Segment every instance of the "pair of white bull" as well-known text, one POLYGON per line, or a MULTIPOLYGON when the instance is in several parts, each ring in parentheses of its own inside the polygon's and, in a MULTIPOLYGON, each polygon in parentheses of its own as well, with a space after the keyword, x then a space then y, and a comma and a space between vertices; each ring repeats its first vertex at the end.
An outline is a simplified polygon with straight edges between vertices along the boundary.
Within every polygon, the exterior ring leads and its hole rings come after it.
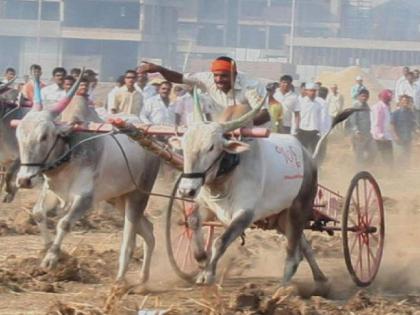
MULTIPOLYGON (((317 266, 311 250, 302 232, 310 216, 317 187, 316 152, 313 159, 294 137, 286 135, 273 135, 266 139, 255 139, 245 142, 224 139, 224 133, 245 125, 258 113, 260 106, 237 120, 223 124, 203 122, 197 101, 194 115, 202 120, 190 127, 182 139, 174 137, 170 141, 171 145, 184 150, 184 174, 179 191, 182 196, 195 197, 215 212, 217 216, 226 226, 226 230, 215 242, 209 260, 204 250, 200 224, 194 229, 195 256, 204 268, 196 282, 209 285, 214 281, 217 263, 228 246, 253 222, 280 212, 278 231, 284 233, 288 240, 287 255, 283 280, 286 284, 295 273, 303 253, 310 265, 316 282, 325 282, 326 278, 317 266), (241 154, 241 162, 236 169, 220 178, 216 176, 223 152, 241 154)), ((143 281, 148 280, 151 255, 154 245, 152 225, 143 214, 149 196, 136 191, 136 185, 149 192, 156 176, 158 160, 122 134, 118 138, 127 155, 132 172, 137 176, 137 185, 131 181, 126 164, 113 139, 109 137, 98 139, 72 153, 71 160, 58 168, 44 173, 46 185, 69 206, 68 214, 59 221, 56 237, 43 261, 43 266, 52 267, 57 263, 60 247, 64 236, 75 222, 96 202, 120 197, 125 206, 124 236, 120 256, 118 279, 123 277, 134 246, 136 233, 142 236, 146 242, 142 276, 143 281)), ((70 103, 68 99, 51 110, 40 110, 38 105, 21 122, 17 130, 17 135, 22 165, 17 178, 18 186, 30 186, 30 179, 39 172, 42 165, 34 165, 41 162, 47 165, 69 148, 64 138, 71 137, 71 128, 54 124, 55 117, 70 103)), ((334 125, 346 118, 348 114, 336 118, 334 125)), ((318 147, 324 144, 327 134, 322 138, 318 147)), ((41 211, 41 223, 45 221, 45 213, 41 211)), ((199 211, 193 213, 199 218, 199 211)))

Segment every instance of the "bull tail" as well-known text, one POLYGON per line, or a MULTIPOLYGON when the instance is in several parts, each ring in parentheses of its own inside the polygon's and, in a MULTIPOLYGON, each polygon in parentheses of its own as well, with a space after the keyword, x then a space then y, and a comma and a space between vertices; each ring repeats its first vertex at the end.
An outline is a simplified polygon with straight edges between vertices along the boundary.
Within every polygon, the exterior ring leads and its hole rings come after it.
POLYGON ((317 166, 319 163, 320 157, 320 153, 326 149, 327 141, 326 141, 328 136, 336 125, 344 121, 351 116, 354 112, 363 111, 366 109, 353 108, 349 108, 342 111, 335 116, 332 123, 331 127, 327 133, 322 136, 318 142, 312 157, 316 164, 317 166))

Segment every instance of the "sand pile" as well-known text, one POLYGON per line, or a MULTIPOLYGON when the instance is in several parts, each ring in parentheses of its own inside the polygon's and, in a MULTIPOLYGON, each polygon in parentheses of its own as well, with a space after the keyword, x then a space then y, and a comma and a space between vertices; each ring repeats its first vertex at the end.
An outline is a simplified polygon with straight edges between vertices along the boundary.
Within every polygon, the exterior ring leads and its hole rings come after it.
POLYGON ((344 97, 345 101, 345 107, 351 106, 353 102, 352 101, 350 93, 352 86, 355 85, 355 78, 358 76, 362 76, 364 79, 364 85, 370 90, 371 94, 371 98, 370 103, 376 102, 378 93, 381 91, 382 87, 380 83, 376 80, 374 76, 364 72, 360 67, 353 66, 347 68, 342 71, 336 72, 322 72, 316 80, 322 82, 322 86, 329 87, 334 84, 337 84, 341 93, 344 97))

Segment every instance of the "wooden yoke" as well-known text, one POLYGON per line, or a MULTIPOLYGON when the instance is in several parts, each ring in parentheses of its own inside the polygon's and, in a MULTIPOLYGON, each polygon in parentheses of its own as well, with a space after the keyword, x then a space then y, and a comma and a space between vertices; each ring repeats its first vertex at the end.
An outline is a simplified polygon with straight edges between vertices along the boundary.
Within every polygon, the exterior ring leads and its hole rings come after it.
MULTIPOLYGON (((110 118, 107 123, 98 123, 90 122, 79 124, 74 124, 72 130, 76 132, 106 133, 111 132, 116 128, 121 132, 125 134, 138 143, 147 150, 158 156, 177 169, 181 171, 183 170, 183 155, 173 152, 169 146, 154 138, 153 136, 166 136, 183 135, 187 128, 185 127, 180 127, 161 125, 152 125, 133 123, 128 123, 121 118, 110 118)), ((225 134, 228 137, 241 137, 261 138, 268 137, 270 133, 269 129, 263 128, 241 128, 225 134)), ((11 127, 17 127, 20 121, 21 120, 11 120, 11 127)))
POLYGON ((139 143, 142 147, 156 155, 177 169, 182 172, 183 170, 183 159, 182 155, 176 153, 171 150, 169 146, 151 137, 151 133, 145 132, 143 129, 139 128, 132 124, 128 123, 121 119, 116 119, 110 122, 123 133, 125 134, 135 141, 139 143))

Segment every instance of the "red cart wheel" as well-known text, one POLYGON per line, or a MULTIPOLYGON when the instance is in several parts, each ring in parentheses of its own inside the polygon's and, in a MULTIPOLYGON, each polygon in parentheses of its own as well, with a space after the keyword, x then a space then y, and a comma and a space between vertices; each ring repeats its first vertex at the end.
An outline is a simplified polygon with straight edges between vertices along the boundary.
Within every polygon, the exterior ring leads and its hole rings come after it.
POLYGON ((378 272, 383 252, 385 227, 384 222, 384 212, 383 201, 379 186, 371 174, 367 172, 359 172, 352 180, 346 196, 345 205, 342 217, 342 233, 344 256, 348 270, 354 282, 359 286, 368 286, 374 279, 378 272))
MULTIPOLYGON (((195 209, 196 204, 192 202, 176 199, 178 187, 181 177, 177 181, 173 189, 166 214, 166 224, 165 228, 166 244, 168 256, 171 265, 178 276, 186 281, 193 282, 195 277, 199 271, 199 267, 193 255, 192 230, 189 226, 189 223, 194 223, 188 220, 191 219, 191 214, 195 209)), ((202 230, 205 243, 205 248, 208 253, 210 252, 214 234, 214 226, 207 226, 203 225, 202 230)))
POLYGON ((5 182, 5 180, 6 168, 2 166, 0 166, 0 194, 2 193, 5 182))

